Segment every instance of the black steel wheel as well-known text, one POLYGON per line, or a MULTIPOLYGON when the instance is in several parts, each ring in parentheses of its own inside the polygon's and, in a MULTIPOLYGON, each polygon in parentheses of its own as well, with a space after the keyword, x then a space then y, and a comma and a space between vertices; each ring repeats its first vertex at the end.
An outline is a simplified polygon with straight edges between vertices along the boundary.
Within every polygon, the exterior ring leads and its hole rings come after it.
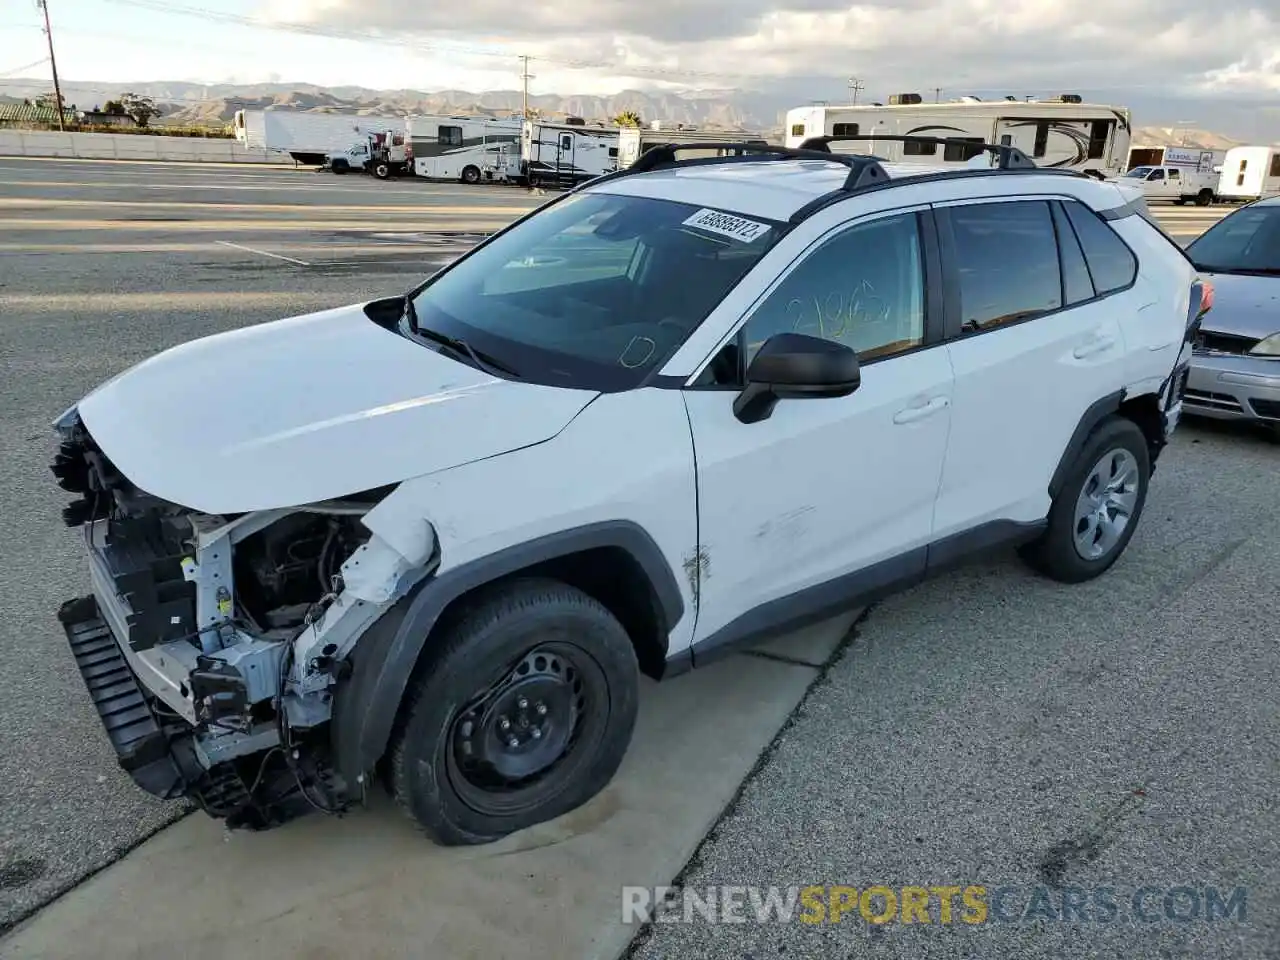
POLYGON ((429 643, 429 659, 415 676, 391 754, 392 788, 402 806, 437 842, 446 845, 484 843, 566 813, 589 800, 607 784, 621 763, 635 727, 639 672, 629 636, 608 610, 583 592, 551 580, 529 580, 506 585, 485 596, 429 643))

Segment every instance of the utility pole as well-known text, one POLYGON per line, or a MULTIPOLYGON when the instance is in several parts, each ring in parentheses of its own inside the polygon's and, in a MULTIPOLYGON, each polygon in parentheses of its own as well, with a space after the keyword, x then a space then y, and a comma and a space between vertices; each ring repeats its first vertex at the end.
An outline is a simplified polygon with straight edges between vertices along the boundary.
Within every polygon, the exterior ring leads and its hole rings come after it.
POLYGON ((941 88, 935 86, 935 103, 940 103, 940 98, 941 88))
POLYGON ((42 10, 45 23, 45 31, 47 38, 56 102, 55 106, 60 131, 65 131, 65 126, 63 110, 63 101, 60 89, 54 53, 54 47, 47 5, 47 0, 36 0, 38 7, 42 10))
POLYGON ((528 89, 528 82, 535 77, 529 73, 529 63, 531 58, 526 55, 521 56, 522 66, 522 72, 521 77, 523 84, 523 119, 529 120, 528 89))
POLYGON ((852 101, 856 105, 859 92, 864 89, 865 86, 860 79, 850 77, 847 84, 852 92, 852 101))

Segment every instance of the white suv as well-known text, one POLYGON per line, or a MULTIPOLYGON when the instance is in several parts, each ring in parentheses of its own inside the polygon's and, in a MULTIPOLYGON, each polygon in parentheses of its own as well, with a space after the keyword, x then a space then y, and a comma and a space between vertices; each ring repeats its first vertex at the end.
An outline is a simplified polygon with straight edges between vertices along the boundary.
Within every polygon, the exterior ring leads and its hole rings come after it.
POLYGON ((1038 168, 1011 147, 962 145, 983 155, 971 169, 942 171, 832 153, 825 138, 799 150, 740 144, 690 144, 652 149, 634 166, 558 197, 493 236, 404 296, 273 322, 195 341, 157 355, 105 384, 62 415, 55 475, 82 498, 64 511, 67 525, 84 528, 93 592, 60 610, 70 645, 123 766, 152 794, 189 797, 232 824, 262 829, 310 809, 342 810, 379 775, 438 843, 480 843, 575 809, 613 777, 633 734, 640 672, 659 679, 900 588, 981 548, 1015 543, 1041 572, 1067 582, 1101 575, 1124 549, 1142 512, 1152 468, 1177 419, 1192 335, 1210 297, 1182 252, 1147 218, 1141 197, 1081 175, 1038 168))

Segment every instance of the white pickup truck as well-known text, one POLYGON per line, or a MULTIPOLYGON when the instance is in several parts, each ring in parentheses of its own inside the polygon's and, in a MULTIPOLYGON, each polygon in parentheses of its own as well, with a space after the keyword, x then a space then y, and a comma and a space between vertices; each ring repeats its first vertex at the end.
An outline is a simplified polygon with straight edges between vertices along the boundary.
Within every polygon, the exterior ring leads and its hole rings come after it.
POLYGON ((1216 200, 1219 173, 1213 170, 1201 170, 1191 166, 1175 165, 1139 165, 1118 178, 1118 182, 1139 185, 1148 200, 1168 200, 1179 205, 1192 201, 1201 206, 1207 206, 1216 200))

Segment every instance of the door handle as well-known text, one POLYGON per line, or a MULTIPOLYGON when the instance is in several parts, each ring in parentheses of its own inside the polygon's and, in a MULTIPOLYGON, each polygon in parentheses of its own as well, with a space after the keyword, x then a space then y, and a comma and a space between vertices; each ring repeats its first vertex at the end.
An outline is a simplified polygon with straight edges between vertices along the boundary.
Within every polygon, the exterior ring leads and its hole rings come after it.
POLYGON ((1072 355, 1077 359, 1083 359, 1111 349, 1116 344, 1116 339, 1111 336, 1100 336, 1075 348, 1072 355))
POLYGON ((947 397, 935 397, 923 404, 906 408, 894 415, 893 420, 895 424, 905 424, 918 421, 941 411, 950 405, 947 397))

